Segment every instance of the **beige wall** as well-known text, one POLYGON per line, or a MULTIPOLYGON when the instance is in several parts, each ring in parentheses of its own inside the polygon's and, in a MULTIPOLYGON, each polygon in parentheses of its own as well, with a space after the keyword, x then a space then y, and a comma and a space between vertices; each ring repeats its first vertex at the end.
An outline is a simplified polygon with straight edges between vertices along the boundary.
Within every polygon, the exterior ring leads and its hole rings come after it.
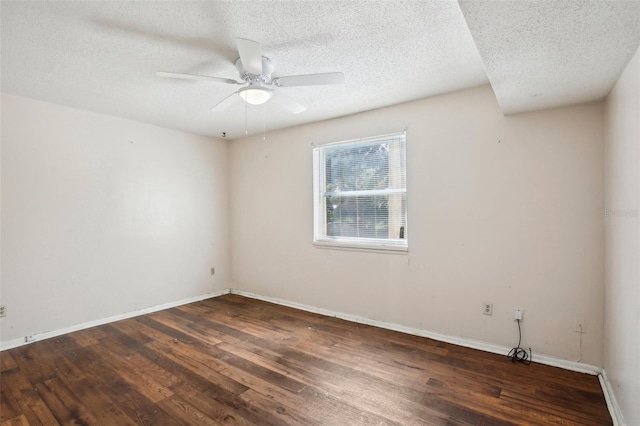
POLYGON ((1 338, 3 342, 200 295, 230 287, 228 224, 228 142, 178 132, 136 122, 3 94, 1 99, 2 175, 2 304, 7 305, 8 315, 1 320, 1 338), (216 267, 216 276, 209 275, 211 266, 216 267))
POLYGON ((604 253, 603 196, 603 104, 596 103, 503 117, 491 89, 487 86, 276 132, 231 142, 232 272, 236 288, 267 296, 424 330, 511 347, 518 343, 513 308, 524 308, 524 346, 531 346, 535 352, 574 361, 579 358, 579 334, 573 331, 575 317, 586 320, 587 331, 582 340, 582 363, 602 366, 604 253), (407 126, 410 254, 400 255, 322 249, 312 246, 312 145, 398 131, 407 126), (493 301, 494 316, 481 315, 482 301, 493 301))
POLYGON ((605 208, 611 213, 605 220, 606 233, 605 288, 605 370, 627 425, 640 425, 640 325, 640 233, 638 213, 640 209, 640 53, 639 49, 608 97, 606 105, 605 208))

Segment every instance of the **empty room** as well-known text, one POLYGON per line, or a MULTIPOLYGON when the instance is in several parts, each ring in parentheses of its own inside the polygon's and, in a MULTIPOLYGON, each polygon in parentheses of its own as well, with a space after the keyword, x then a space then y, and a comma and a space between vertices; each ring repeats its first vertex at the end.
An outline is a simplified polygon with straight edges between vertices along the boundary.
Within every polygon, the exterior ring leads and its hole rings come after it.
POLYGON ((112 425, 640 425, 640 1, 253 1, 0 1, 0 6, 1 261, 0 280, 0 426, 73 424, 112 425))

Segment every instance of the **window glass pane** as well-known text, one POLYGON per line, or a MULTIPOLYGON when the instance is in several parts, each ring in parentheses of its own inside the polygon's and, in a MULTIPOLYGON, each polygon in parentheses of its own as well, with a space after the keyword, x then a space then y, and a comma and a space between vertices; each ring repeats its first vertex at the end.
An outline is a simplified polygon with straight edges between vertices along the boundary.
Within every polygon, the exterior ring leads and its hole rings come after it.
POLYGON ((326 151, 326 191, 330 192, 337 191, 353 191, 383 189, 389 188, 389 143, 383 143, 374 145, 356 146, 346 149, 338 147, 326 151))
POLYGON ((406 226, 405 219, 406 194, 393 194, 389 195, 361 196, 326 196, 326 235, 332 237, 343 237, 377 239, 401 239, 401 228, 406 226))

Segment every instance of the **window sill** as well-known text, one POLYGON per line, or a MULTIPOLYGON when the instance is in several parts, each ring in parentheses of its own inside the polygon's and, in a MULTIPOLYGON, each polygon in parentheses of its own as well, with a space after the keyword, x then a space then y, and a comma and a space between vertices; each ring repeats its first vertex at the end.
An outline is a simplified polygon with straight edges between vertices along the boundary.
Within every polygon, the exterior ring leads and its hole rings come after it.
POLYGON ((408 246, 399 246, 371 244, 365 244, 343 243, 331 241, 314 241, 313 243, 314 247, 324 249, 329 249, 349 251, 380 253, 403 255, 408 254, 408 246))

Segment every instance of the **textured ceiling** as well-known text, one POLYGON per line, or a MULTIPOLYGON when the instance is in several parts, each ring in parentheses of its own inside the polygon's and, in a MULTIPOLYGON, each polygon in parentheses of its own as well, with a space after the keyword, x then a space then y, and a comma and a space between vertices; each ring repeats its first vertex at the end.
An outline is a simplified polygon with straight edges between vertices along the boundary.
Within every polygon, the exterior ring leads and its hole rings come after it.
POLYGON ((1 1, 2 42, 1 83, 4 92, 133 119, 196 133, 217 136, 226 131, 229 138, 244 137, 246 129, 252 133, 331 118, 488 83, 484 69, 457 3, 412 1, 238 2, 52 2, 1 1), (275 61, 274 75, 290 75, 340 71, 345 74, 345 84, 337 86, 282 88, 283 92, 309 109, 296 116, 272 103, 246 108, 242 101, 221 113, 210 112, 211 107, 239 87, 219 83, 159 78, 155 71, 169 71, 239 79, 234 63, 237 56, 235 37, 242 37, 262 42, 262 54, 275 61))
POLYGON ((341 116, 492 82, 502 109, 508 113, 597 99, 605 95, 639 44, 638 2, 608 1, 568 2, 467 2, 437 1, 253 1, 195 2, 0 1, 1 36, 0 83, 3 92, 142 121, 189 132, 219 137, 224 131, 230 139, 285 127, 341 116), (342 71, 346 81, 340 86, 299 87, 281 88, 282 92, 309 108, 303 113, 295 116, 271 101, 261 106, 248 106, 240 101, 224 112, 210 112, 210 108, 239 87, 213 82, 170 79, 155 76, 157 70, 239 79, 234 63, 237 56, 235 37, 261 41, 263 54, 275 62, 274 76, 342 71))
POLYGON ((483 59, 490 82, 503 112, 509 114, 600 99, 605 97, 640 44, 640 2, 636 1, 505 1, 480 2, 464 0, 459 2, 472 36, 483 59))

